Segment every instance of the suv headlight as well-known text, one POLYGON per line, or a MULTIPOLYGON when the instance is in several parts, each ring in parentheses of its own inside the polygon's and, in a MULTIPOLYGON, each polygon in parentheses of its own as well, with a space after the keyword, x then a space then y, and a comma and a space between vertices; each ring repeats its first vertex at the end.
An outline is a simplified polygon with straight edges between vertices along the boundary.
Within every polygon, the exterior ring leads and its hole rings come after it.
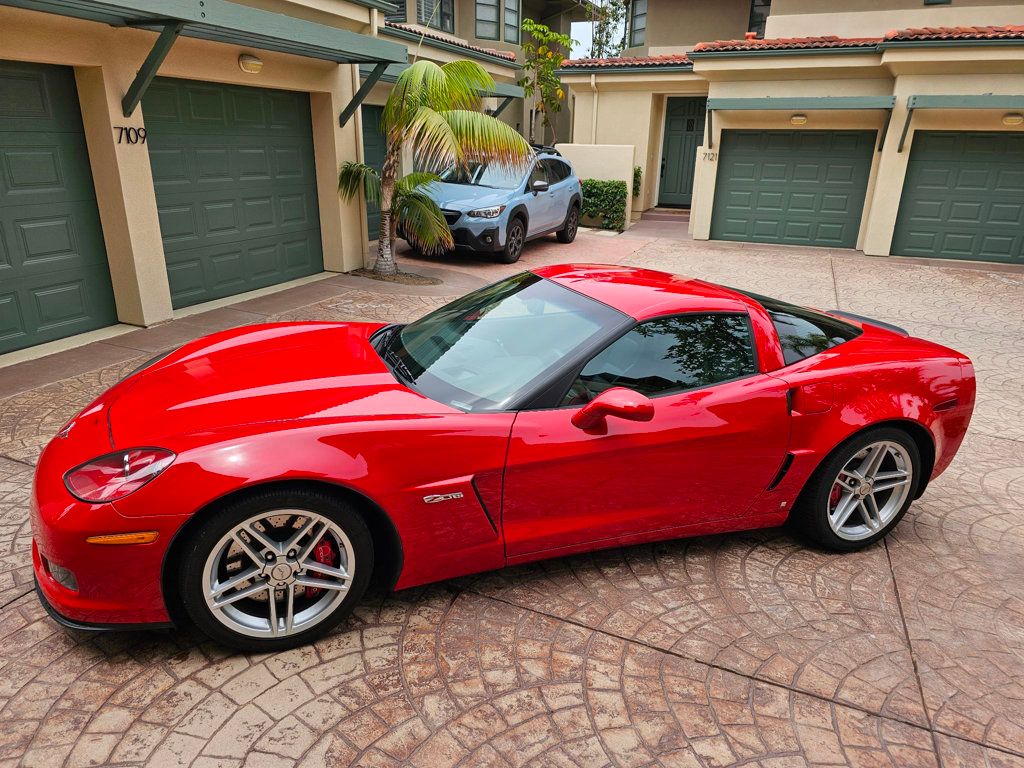
POLYGON ((484 218, 490 219, 499 217, 507 207, 504 204, 499 206, 479 209, 469 211, 467 215, 471 217, 484 218))

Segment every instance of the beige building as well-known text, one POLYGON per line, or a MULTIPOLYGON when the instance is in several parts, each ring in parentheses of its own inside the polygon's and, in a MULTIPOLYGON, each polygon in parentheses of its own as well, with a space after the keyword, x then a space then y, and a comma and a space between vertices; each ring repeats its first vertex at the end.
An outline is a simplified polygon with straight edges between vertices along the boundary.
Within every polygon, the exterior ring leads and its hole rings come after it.
POLYGON ((132 326, 148 326, 224 298, 362 266, 376 232, 376 214, 361 201, 343 202, 337 194, 337 169, 346 160, 376 163, 384 150, 377 122, 393 80, 415 56, 442 62, 468 58, 480 62, 496 80, 494 93, 485 95, 485 106, 522 130, 530 114, 518 86, 519 24, 528 15, 563 30, 580 8, 575 0, 247 0, 0 0, 0 365, 60 345, 83 342, 132 326))
POLYGON ((1024 263, 1024 1, 974 0, 632 0, 625 55, 617 59, 566 61, 560 74, 573 99, 573 143, 630 146, 643 175, 639 198, 633 201, 634 217, 655 206, 688 208, 694 238, 768 242, 861 249, 871 255, 898 255, 1024 263))

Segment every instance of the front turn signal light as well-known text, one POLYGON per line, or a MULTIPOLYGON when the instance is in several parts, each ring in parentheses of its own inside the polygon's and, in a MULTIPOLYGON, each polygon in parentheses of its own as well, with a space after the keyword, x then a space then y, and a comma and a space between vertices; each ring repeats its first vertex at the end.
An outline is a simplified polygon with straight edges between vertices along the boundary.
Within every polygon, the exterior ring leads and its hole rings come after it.
POLYGON ((105 503, 119 500, 138 490, 165 470, 177 456, 169 450, 157 448, 136 448, 105 455, 92 460, 68 472, 64 477, 65 486, 72 495, 83 501, 91 503, 105 503))

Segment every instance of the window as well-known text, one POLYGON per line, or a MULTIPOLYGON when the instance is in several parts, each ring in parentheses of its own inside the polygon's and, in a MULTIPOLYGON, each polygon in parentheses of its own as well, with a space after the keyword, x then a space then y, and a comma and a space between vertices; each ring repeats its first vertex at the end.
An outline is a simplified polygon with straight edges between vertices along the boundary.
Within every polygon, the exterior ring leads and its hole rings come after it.
POLYGON ((385 12, 385 18, 387 21, 398 22, 405 22, 407 18, 406 13, 407 0, 394 0, 393 3, 396 7, 397 10, 385 12))
POLYGON ((740 291, 762 305, 771 317, 782 346, 785 364, 789 365, 822 352, 859 336, 862 332, 859 328, 843 321, 806 308, 747 292, 740 291))
POLYGON ((551 369, 626 320, 625 316, 608 306, 531 273, 523 273, 498 283, 479 289, 378 340, 374 345, 395 376, 434 400, 469 412, 510 409, 544 381, 551 369))
POLYGON ((454 19, 453 8, 454 0, 417 0, 417 19, 419 24, 450 33, 454 33, 454 19))
POLYGON ((765 32, 766 21, 770 12, 771 0, 751 0, 751 8, 748 29, 749 32, 754 32, 758 38, 764 38, 765 32))
POLYGON ((476 19, 475 36, 480 39, 497 40, 499 28, 499 0, 476 0, 476 19))
POLYGON ((549 183, 553 185, 566 179, 569 174, 569 168, 565 163, 559 160, 551 159, 541 160, 541 164, 544 165, 549 183))
POLYGON ((652 397, 703 387, 756 374, 757 369, 751 326, 747 314, 690 314, 660 318, 641 323, 600 352, 585 366, 565 397, 562 404, 579 405, 588 402, 606 389, 622 386, 652 397))
POLYGON ((509 43, 520 44, 520 6, 521 0, 505 0, 504 21, 504 40, 509 43))
POLYGON ((548 177, 543 161, 538 161, 533 168, 527 182, 527 191, 531 190, 535 181, 544 181, 550 184, 556 183, 548 177))
POLYGON ((645 44, 646 34, 647 0, 633 0, 630 10, 629 27, 629 43, 630 47, 641 46, 645 44))

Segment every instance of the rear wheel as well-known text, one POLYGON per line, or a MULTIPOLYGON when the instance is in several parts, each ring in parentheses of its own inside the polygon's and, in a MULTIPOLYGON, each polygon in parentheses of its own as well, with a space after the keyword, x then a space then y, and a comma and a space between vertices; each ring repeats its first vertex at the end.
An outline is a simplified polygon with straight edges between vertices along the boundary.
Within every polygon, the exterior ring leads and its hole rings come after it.
POLYGON ((186 547, 179 587, 183 603, 191 619, 206 635, 228 646, 251 652, 276 651, 307 643, 325 634, 347 616, 364 593, 373 569, 372 537, 356 509, 329 495, 316 492, 270 491, 244 498, 216 512, 186 547))
POLYGON ((920 480, 921 464, 918 446, 906 432, 895 428, 877 428, 856 436, 839 448, 814 474, 795 505, 792 523, 816 544, 837 551, 850 551, 863 548, 879 540, 895 527, 911 505, 920 480))
POLYGON ((526 232, 526 228, 522 218, 516 217, 509 223, 506 235, 506 245, 504 251, 500 252, 499 259, 501 262, 510 264, 518 261, 522 253, 525 244, 526 232))
POLYGON ((577 234, 579 225, 580 214, 579 205, 572 203, 567 214, 563 228, 556 232, 556 236, 559 242, 566 244, 573 242, 577 234))

